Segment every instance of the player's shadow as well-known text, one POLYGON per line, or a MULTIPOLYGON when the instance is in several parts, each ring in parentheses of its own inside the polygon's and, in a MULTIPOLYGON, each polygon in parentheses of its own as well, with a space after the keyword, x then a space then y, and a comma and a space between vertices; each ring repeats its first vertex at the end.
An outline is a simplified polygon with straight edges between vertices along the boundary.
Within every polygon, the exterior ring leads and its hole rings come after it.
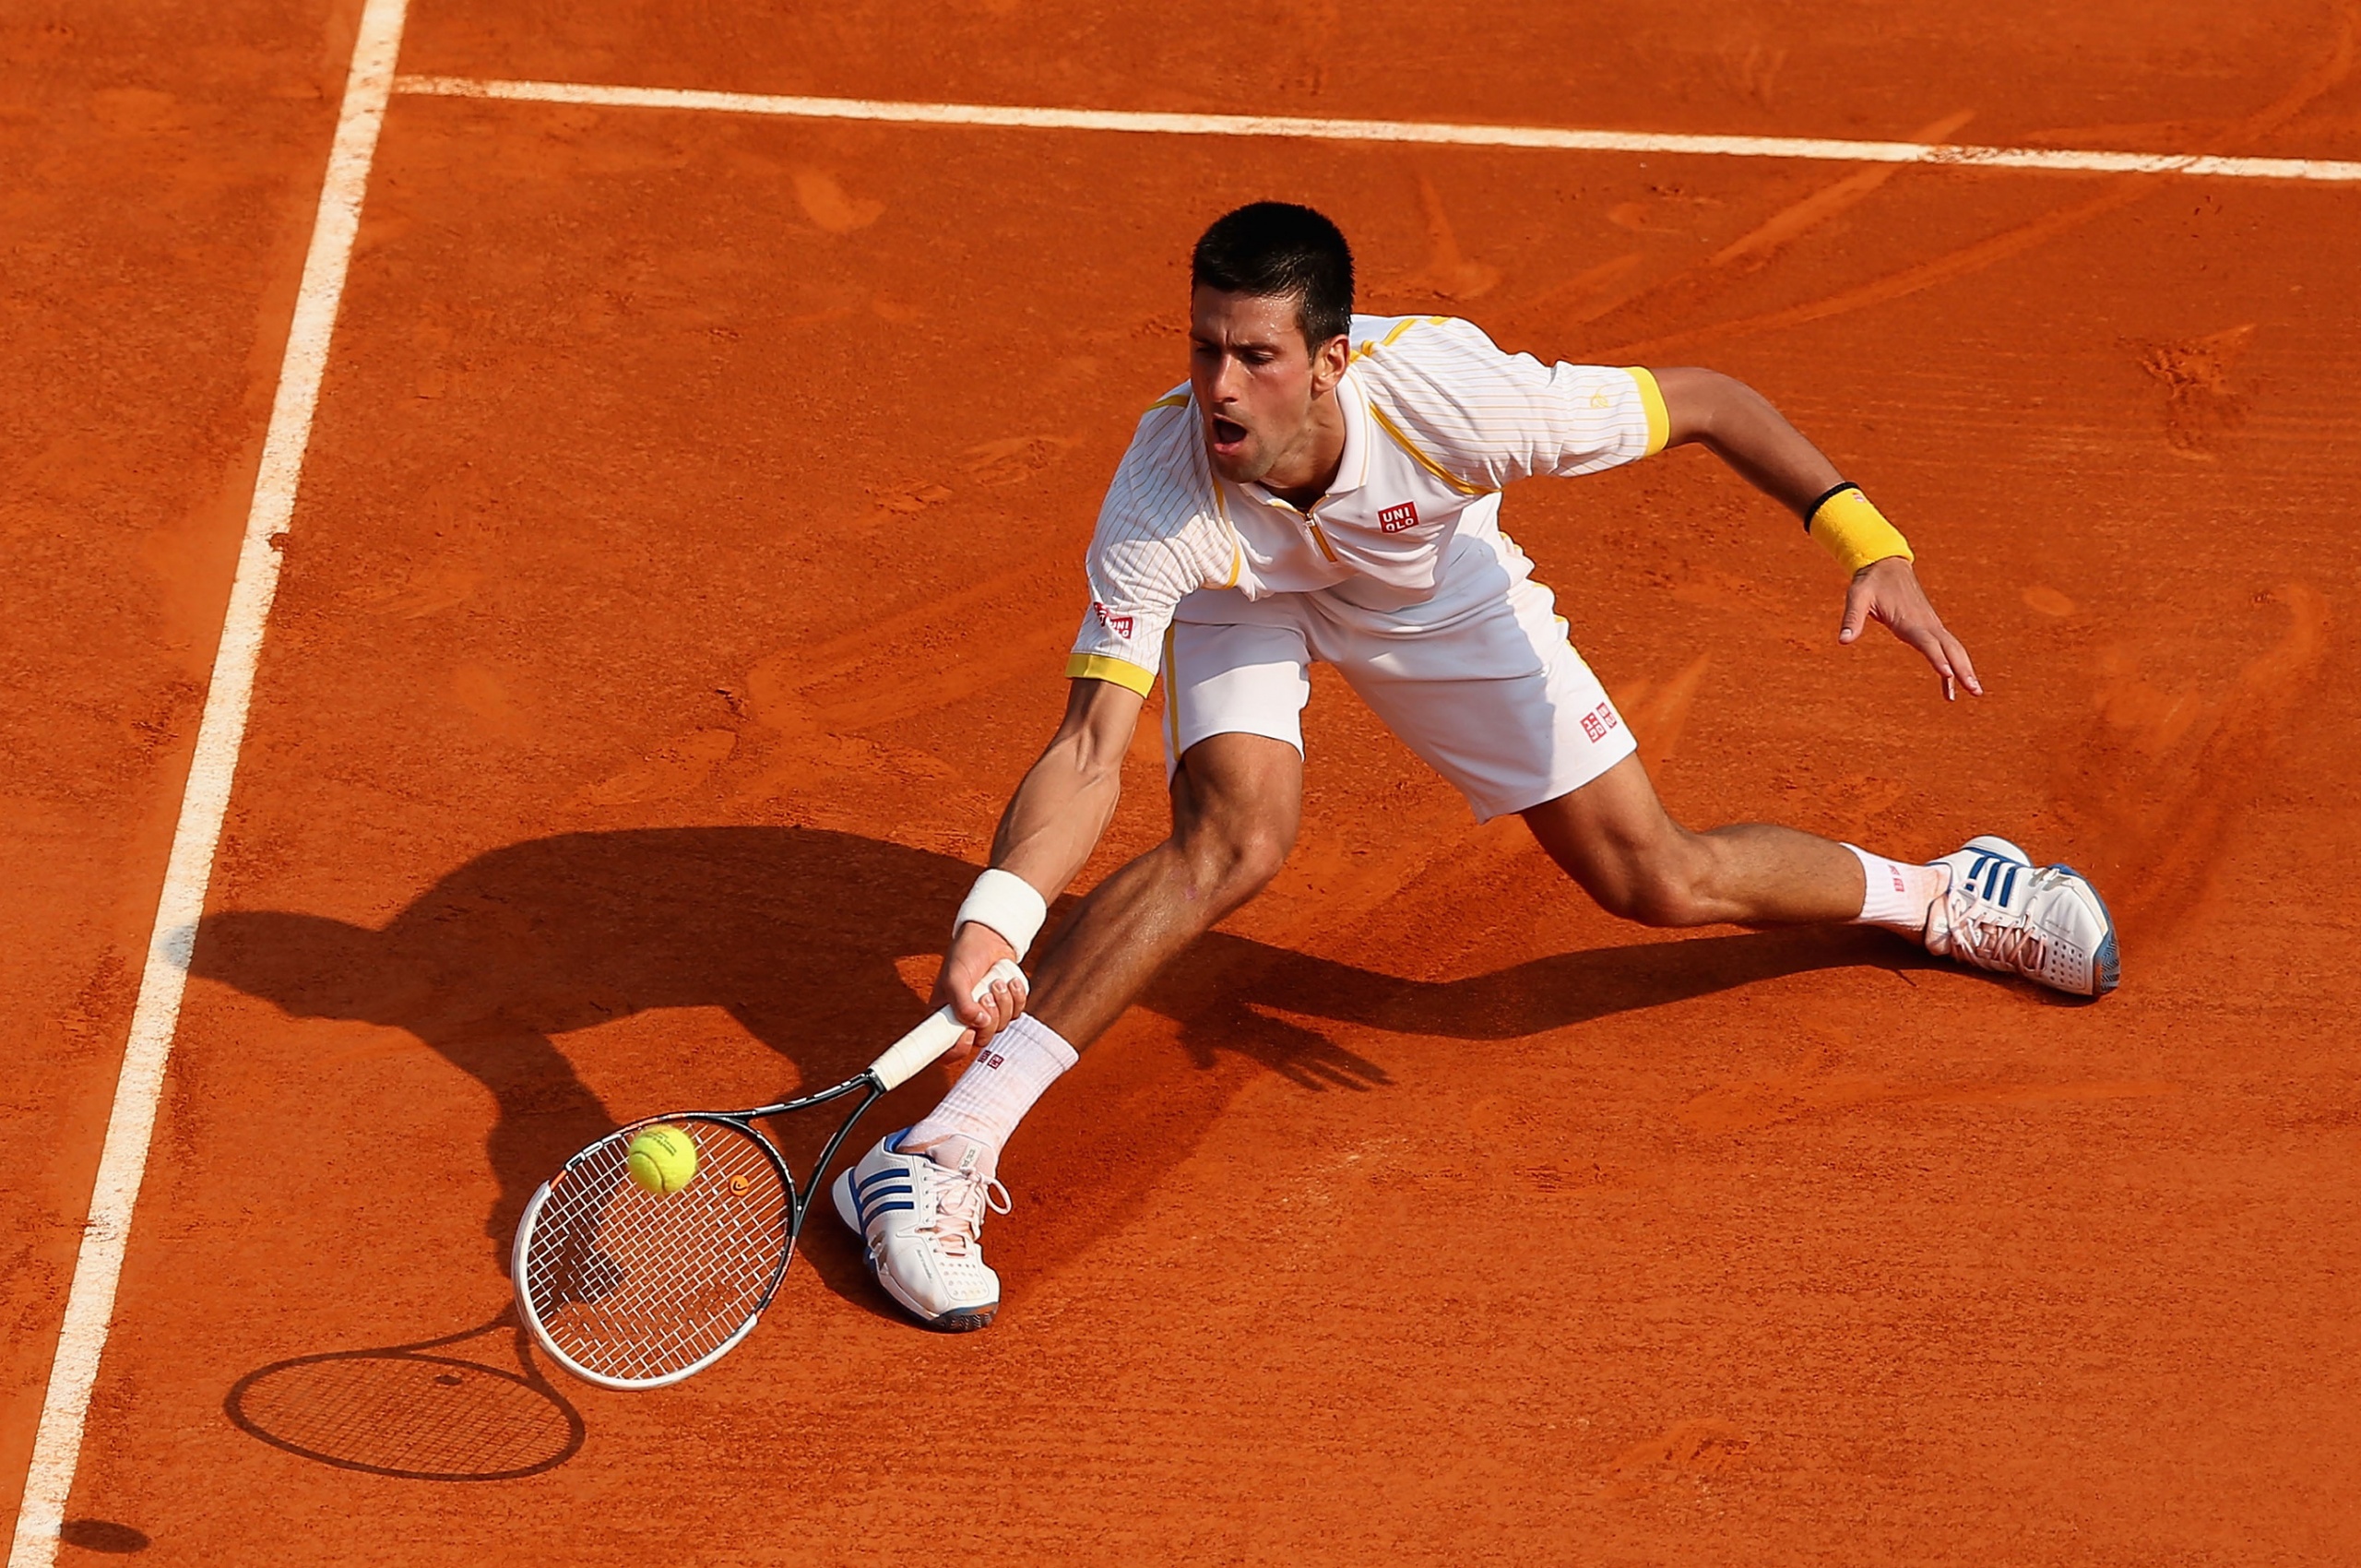
MULTIPOLYGON (((380 930, 294 911, 229 910, 207 919, 191 968, 303 1016, 358 1020, 406 1029, 490 1090, 499 1108, 487 1151, 500 1188, 486 1231, 503 1248, 531 1190, 575 1149, 631 1116, 670 1107, 605 1107, 552 1038, 655 1007, 719 1006, 794 1064, 793 1081, 813 1088, 851 1075, 919 1010, 893 959, 942 950, 945 921, 977 868, 946 856, 843 833, 793 827, 706 827, 573 834, 527 841, 482 854, 429 886, 380 930)), ((1086 1245, 1193 1147, 1240 1086, 1264 1069, 1309 1088, 1383 1087, 1381 1066, 1264 1009, 1447 1039, 1505 1039, 1808 969, 1895 961, 1874 933, 1840 931, 1722 935, 1565 954, 1452 982, 1408 980, 1216 932, 1151 987, 1142 1004, 1175 1022, 1182 1051, 1140 1051, 1095 1075, 1095 1106, 1053 1095, 1029 1123, 1010 1161, 1034 1206, 998 1249, 1014 1278, 1046 1274, 1086 1245)), ((807 1229, 803 1252, 833 1289, 874 1306, 856 1253, 824 1212, 807 1229)), ((924 1075, 872 1113, 867 1137, 916 1117, 942 1081, 924 1075)), ((783 1081, 744 1085, 743 1099, 759 1101, 786 1087, 783 1081)), ((788 1150, 801 1170, 812 1146, 788 1150)))

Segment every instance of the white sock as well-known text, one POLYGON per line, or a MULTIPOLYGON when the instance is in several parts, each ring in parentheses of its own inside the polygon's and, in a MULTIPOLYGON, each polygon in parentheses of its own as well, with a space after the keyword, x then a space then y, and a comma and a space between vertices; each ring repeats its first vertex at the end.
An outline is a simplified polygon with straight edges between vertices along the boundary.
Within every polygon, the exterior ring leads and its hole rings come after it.
POLYGON ((988 1179, 993 1174, 999 1151, 1021 1120, 1054 1080, 1079 1059, 1073 1046, 1030 1014, 1021 1016, 996 1035, 973 1061, 942 1102, 905 1135, 899 1146, 914 1152, 924 1152, 954 1169, 972 1163, 988 1179))
POLYGON ((1864 869, 1866 885, 1863 909, 1853 923, 1878 925, 1917 940, 1924 932, 1930 907, 1949 887, 1949 872, 1942 866, 1891 861, 1848 843, 1844 846, 1857 855, 1864 869))

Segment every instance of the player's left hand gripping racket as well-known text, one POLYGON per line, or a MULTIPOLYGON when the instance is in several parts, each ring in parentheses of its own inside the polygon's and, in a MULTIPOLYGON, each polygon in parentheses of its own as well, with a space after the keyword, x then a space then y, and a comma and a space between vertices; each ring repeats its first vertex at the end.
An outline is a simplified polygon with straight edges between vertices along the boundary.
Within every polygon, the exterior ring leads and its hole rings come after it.
MULTIPOLYGON (((543 1349, 568 1372, 608 1389, 644 1389, 676 1383, 713 1364, 748 1336, 783 1279, 807 1212, 838 1148, 870 1105, 950 1050, 966 1029, 945 1006, 890 1047, 862 1074, 816 1094, 743 1111, 675 1112, 626 1124, 580 1151, 532 1195, 524 1211, 514 1243, 513 1279, 521 1320, 543 1349), (753 1123, 857 1095, 860 1098, 817 1158, 811 1190, 800 1193, 782 1156, 753 1123), (659 1123, 683 1129, 695 1146, 695 1173, 685 1186, 670 1194, 650 1193, 629 1178, 627 1149, 636 1134, 659 1123)), ((1023 980, 1014 964, 1003 960, 987 974, 977 995, 997 981, 1023 980)))

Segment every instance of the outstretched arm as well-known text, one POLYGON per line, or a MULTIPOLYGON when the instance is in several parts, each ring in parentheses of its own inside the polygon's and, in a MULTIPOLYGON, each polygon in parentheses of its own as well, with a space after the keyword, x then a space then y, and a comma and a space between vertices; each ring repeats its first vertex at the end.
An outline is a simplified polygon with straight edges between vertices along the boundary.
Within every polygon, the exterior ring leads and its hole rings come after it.
MULTIPOLYGON (((1114 682, 1086 678, 1072 681, 1067 709, 1057 732, 1011 798, 995 836, 991 864, 1021 878, 1046 899, 1054 898, 1079 873, 1111 818, 1120 796, 1121 769, 1145 701, 1140 695, 1114 682)), ((993 962, 1016 956, 1008 939, 990 926, 972 920, 957 927, 935 989, 934 1004, 950 1006, 982 1041, 1022 1012, 1023 994, 1008 985, 997 986, 979 1003, 969 993, 993 962)))
MULTIPOLYGON (((1694 442, 1706 446, 1751 483, 1809 521, 1811 507, 1844 481, 1834 466, 1757 392, 1726 374, 1692 366, 1653 371, 1664 398, 1668 422, 1667 446, 1694 442)), ((1907 556, 1894 554, 1870 562, 1853 574, 1838 641, 1850 645, 1871 619, 1886 624, 1900 639, 1921 653, 1942 679, 1945 697, 1954 697, 1957 685, 1978 696, 1983 692, 1964 647, 1946 629, 1922 590, 1907 556)))

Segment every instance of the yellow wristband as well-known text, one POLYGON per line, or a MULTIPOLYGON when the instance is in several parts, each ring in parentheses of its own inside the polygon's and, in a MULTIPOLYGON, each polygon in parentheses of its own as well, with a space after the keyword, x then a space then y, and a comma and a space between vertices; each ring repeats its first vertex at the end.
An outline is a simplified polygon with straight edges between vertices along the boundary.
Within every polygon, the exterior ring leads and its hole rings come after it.
POLYGON ((1916 560, 1905 540, 1854 484, 1842 484, 1817 501, 1807 516, 1806 529, 1831 552, 1849 576, 1880 560, 1898 556, 1907 561, 1916 560))

